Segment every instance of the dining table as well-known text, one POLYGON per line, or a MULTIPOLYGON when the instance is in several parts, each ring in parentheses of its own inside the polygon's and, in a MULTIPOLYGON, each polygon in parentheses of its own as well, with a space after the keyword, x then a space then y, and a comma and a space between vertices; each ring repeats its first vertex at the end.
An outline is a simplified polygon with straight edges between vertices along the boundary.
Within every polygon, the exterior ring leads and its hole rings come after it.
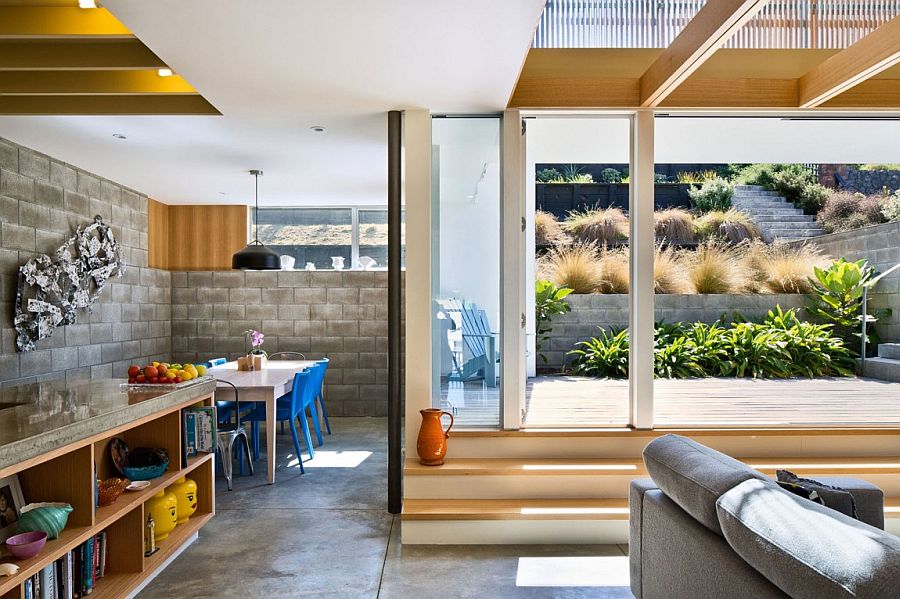
MULTIPOLYGON (((262 369, 250 371, 239 371, 236 362, 230 362, 207 369, 207 373, 218 380, 229 382, 237 388, 240 402, 259 402, 265 404, 265 432, 268 484, 275 484, 275 446, 276 402, 278 398, 290 392, 293 386, 294 373, 315 365, 315 361, 287 360, 273 360, 266 362, 262 369)), ((216 391, 216 400, 233 400, 234 394, 231 387, 219 386, 216 391)))

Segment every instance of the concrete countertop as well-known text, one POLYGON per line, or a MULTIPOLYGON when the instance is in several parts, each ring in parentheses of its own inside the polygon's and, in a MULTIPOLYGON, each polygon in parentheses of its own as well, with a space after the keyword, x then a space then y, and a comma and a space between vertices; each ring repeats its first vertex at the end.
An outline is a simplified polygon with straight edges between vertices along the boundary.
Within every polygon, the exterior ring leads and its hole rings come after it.
POLYGON ((55 381, 16 386, 0 390, 0 473, 22 462, 150 415, 215 392, 215 380, 206 380, 176 389, 161 385, 158 391, 134 391, 122 386, 126 379, 96 379, 76 382, 55 381))

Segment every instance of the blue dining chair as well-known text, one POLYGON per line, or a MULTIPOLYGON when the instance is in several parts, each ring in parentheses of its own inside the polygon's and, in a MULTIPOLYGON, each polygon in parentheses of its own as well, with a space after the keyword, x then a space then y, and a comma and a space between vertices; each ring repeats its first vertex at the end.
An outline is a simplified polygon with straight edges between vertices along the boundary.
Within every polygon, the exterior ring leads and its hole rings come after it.
MULTIPOLYGON (((313 369, 295 372, 292 388, 290 392, 278 398, 276 402, 276 420, 281 422, 288 421, 301 473, 305 473, 298 433, 295 422, 298 416, 304 412, 305 402, 308 402, 312 392, 312 385, 310 385, 313 375, 313 369)), ((243 418, 254 423, 254 427, 258 432, 258 423, 266 420, 265 405, 259 405, 243 418)), ((311 456, 313 451, 308 427, 304 425, 303 429, 305 442, 311 456)), ((256 433, 254 443, 258 445, 259 435, 256 433)), ((254 453, 258 454, 258 447, 254 449, 254 453)), ((301 418, 301 422, 305 423, 305 418, 301 418)))
MULTIPOLYGON (((331 435, 332 433, 326 407, 324 402, 325 390, 324 380, 328 364, 330 363, 329 358, 318 360, 318 362, 324 364, 322 375, 322 379, 318 384, 316 393, 317 393, 315 401, 317 402, 325 423, 327 434, 331 435)), ((321 438, 320 440, 320 446, 321 444, 321 438)))

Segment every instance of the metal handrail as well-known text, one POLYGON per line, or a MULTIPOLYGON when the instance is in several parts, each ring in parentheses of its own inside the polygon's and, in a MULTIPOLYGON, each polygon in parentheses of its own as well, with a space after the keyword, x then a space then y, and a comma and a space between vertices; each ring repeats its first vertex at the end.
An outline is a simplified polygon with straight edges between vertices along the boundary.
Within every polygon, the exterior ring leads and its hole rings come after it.
POLYGON ((868 322, 867 313, 867 302, 868 290, 876 285, 885 277, 900 268, 900 262, 891 267, 891 268, 868 281, 863 286, 863 290, 861 312, 861 335, 860 368, 860 376, 864 375, 865 371, 867 340, 867 326, 868 322))

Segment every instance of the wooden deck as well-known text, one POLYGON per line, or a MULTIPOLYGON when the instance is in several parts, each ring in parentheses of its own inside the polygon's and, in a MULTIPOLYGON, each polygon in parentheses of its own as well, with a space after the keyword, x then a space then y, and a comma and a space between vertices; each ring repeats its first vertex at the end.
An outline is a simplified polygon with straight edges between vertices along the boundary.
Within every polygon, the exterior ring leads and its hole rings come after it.
MULTIPOLYGON (((704 427, 729 428, 783 426, 802 427, 833 426, 900 425, 900 384, 865 378, 781 379, 744 379, 704 378, 700 379, 659 379, 655 381, 655 423, 657 427, 704 427)), ((568 376, 549 376, 529 379, 526 394, 525 428, 619 427, 627 425, 628 385, 627 380, 599 379, 568 376)), ((458 427, 498 426, 498 390, 485 388, 476 382, 443 394, 442 403, 445 409, 455 407, 458 427)))

